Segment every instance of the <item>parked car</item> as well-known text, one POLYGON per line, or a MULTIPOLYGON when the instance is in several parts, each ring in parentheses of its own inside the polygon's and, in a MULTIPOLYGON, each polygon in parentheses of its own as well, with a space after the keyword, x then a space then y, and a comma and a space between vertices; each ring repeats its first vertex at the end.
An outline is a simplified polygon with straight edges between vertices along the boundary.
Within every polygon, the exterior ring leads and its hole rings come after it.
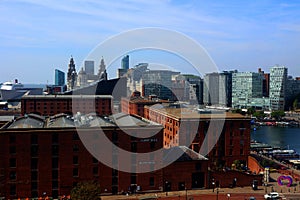
POLYGON ((280 197, 279 198, 279 193, 275 192, 270 192, 272 193, 266 194, 265 193, 264 198, 267 199, 271 200, 274 199, 279 199, 280 197))
POLYGON ((250 197, 249 200, 256 200, 256 198, 254 197, 250 197))

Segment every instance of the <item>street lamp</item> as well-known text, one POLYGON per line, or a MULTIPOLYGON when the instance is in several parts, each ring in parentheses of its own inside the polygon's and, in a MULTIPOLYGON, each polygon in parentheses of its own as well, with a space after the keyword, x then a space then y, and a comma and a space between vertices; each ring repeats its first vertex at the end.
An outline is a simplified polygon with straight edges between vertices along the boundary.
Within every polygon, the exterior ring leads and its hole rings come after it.
POLYGON ((229 200, 231 196, 228 192, 227 197, 228 200, 229 200))

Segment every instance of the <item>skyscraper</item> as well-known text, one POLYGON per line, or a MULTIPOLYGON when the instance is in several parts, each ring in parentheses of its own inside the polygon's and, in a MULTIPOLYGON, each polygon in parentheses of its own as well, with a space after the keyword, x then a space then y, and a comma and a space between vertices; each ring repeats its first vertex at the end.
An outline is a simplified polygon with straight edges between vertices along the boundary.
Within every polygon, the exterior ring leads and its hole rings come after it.
POLYGON ((94 61, 86 60, 84 63, 84 71, 88 74, 94 74, 95 73, 94 70, 94 61))
POLYGON ((65 73, 57 69, 55 69, 55 85, 60 86, 64 86, 65 84, 65 73))
POLYGON ((126 55, 126 56, 122 58, 121 64, 121 68, 127 70, 129 69, 129 55, 126 55))
POLYGON ((286 97, 286 90, 287 76, 288 70, 284 66, 280 66, 276 65, 277 66, 272 67, 270 73, 270 102, 271 110, 283 110, 285 109, 286 97))

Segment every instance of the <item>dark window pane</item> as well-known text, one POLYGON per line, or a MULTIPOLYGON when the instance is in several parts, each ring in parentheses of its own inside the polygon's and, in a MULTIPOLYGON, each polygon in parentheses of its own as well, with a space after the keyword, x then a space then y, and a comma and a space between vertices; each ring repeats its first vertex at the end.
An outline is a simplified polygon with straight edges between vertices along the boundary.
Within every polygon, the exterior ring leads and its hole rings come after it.
POLYGON ((58 170, 52 170, 52 179, 58 179, 58 170))
POLYGON ((52 158, 52 167, 53 169, 57 169, 58 167, 58 158, 52 158))
POLYGON ((32 158, 31 161, 31 169, 33 170, 38 169, 38 159, 36 158, 32 158))
POLYGON ((31 178, 32 182, 33 180, 37 181, 38 179, 38 171, 32 171, 31 174, 31 178))
POLYGON ((16 172, 15 171, 11 171, 9 175, 9 179, 12 180, 16 180, 16 172))
POLYGON ((59 141, 59 135, 56 133, 55 132, 52 136, 52 142, 53 144, 57 144, 59 141))
POLYGON ((77 165, 78 163, 78 156, 73 156, 73 164, 77 165))
POLYGON ((38 149, 39 149, 37 145, 32 145, 31 148, 31 157, 37 157, 38 155, 38 149))
POLYGON ((14 135, 9 135, 9 143, 15 143, 16 141, 16 136, 14 135))
POLYGON ((73 168, 73 177, 78 177, 79 172, 78 174, 78 168, 73 168))
POLYGON ((16 146, 10 146, 9 150, 10 154, 16 154, 16 146))
POLYGON ((34 134, 32 134, 31 137, 31 144, 38 144, 38 135, 34 134))
POLYGON ((9 166, 12 168, 16 167, 16 158, 10 158, 9 161, 9 166))

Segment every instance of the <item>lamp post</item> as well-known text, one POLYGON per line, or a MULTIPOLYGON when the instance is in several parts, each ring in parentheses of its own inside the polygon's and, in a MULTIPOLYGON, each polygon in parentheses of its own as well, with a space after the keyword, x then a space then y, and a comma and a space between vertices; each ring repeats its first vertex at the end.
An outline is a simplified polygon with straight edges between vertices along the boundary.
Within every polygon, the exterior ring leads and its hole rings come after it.
POLYGON ((218 187, 216 187, 216 200, 218 200, 218 197, 219 191, 218 187))

